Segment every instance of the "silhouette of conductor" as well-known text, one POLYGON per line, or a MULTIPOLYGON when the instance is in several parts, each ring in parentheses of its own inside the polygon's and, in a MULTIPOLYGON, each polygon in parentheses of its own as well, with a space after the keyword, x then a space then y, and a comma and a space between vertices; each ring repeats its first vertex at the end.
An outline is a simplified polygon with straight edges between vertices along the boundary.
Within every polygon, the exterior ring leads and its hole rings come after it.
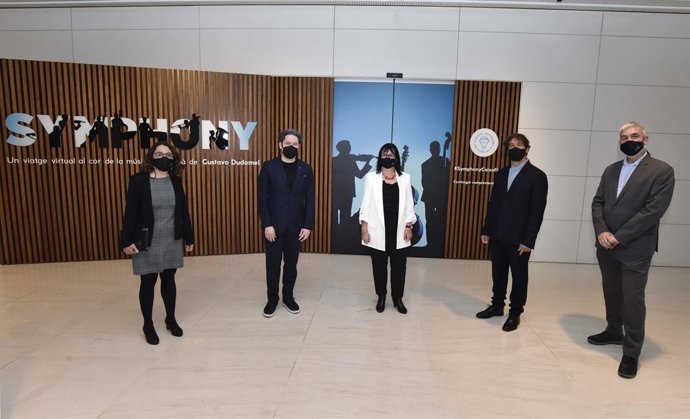
POLYGON ((431 157, 424 162, 421 166, 422 179, 421 180, 423 191, 421 199, 425 203, 425 208, 427 235, 427 248, 431 255, 442 256, 444 248, 446 214, 448 190, 449 169, 450 165, 448 159, 440 155, 440 144, 437 140, 430 143, 430 149, 431 157))

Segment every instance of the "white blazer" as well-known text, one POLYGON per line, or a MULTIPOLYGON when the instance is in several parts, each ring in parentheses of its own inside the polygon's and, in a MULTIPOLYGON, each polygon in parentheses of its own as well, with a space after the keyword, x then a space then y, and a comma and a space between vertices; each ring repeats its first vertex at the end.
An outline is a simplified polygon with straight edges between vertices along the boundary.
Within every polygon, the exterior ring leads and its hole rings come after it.
MULTIPOLYGON (((364 177, 364 192, 359 215, 360 224, 367 221, 370 240, 369 244, 362 242, 363 245, 379 250, 385 251, 385 234, 383 200, 383 177, 381 173, 371 172, 364 177)), ((413 224, 416 220, 416 216, 414 212, 414 205, 412 193, 410 176, 404 172, 400 175, 396 174, 399 191, 399 201, 397 231, 396 235, 397 239, 396 250, 410 246, 412 242, 404 240, 404 231, 406 224, 413 224)))

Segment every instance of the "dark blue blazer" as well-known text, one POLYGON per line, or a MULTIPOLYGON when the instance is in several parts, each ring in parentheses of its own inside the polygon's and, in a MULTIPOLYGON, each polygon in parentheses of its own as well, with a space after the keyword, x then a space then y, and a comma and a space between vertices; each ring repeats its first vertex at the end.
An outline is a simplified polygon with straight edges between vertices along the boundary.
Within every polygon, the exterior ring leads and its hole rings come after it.
POLYGON ((548 186, 548 181, 545 173, 527 161, 512 183, 510 190, 507 189, 509 167, 502 168, 496 174, 484 224, 481 231, 481 235, 487 235, 492 239, 497 239, 505 243, 517 245, 521 244, 534 250, 536 238, 543 220, 547 200, 548 186))
POLYGON ((313 170, 308 164, 300 160, 296 160, 296 176, 294 184, 290 187, 282 161, 280 157, 263 162, 259 178, 258 203, 261 222, 263 228, 271 226, 275 229, 276 233, 282 233, 286 231, 299 232, 302 228, 312 230, 314 226, 315 206, 315 187, 313 170))

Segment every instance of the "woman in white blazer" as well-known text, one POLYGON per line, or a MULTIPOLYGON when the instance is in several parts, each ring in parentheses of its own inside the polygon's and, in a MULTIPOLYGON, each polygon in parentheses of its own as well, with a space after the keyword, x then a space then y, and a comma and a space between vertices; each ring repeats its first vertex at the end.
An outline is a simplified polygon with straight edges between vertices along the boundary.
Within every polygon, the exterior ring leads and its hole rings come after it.
POLYGON ((412 227, 416 220, 414 210, 410 176, 402 172, 400 154, 394 143, 386 143, 379 150, 376 172, 369 172, 364 179, 364 193, 360 210, 360 217, 362 244, 370 248, 375 288, 378 298, 376 309, 379 313, 384 312, 387 289, 388 261, 390 257, 391 275, 391 286, 393 303, 400 313, 405 314, 407 310, 402 301, 404 291, 407 253, 411 245, 412 227))

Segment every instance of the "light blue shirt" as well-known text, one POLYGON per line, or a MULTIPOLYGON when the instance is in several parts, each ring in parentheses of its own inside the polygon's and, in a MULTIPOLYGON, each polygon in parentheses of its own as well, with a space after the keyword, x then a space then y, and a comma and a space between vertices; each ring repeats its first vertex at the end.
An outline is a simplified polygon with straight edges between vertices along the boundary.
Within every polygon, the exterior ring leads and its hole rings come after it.
POLYGON ((622 190, 639 164, 644 158, 648 154, 646 150, 644 155, 633 163, 628 163, 627 158, 623 160, 623 165, 622 163, 621 171, 619 177, 617 191, 617 197, 619 196, 622 190))
POLYGON ((525 165, 528 160, 527 159, 519 165, 515 166, 511 166, 509 170, 507 190, 509 190, 514 180, 519 173, 525 165))

